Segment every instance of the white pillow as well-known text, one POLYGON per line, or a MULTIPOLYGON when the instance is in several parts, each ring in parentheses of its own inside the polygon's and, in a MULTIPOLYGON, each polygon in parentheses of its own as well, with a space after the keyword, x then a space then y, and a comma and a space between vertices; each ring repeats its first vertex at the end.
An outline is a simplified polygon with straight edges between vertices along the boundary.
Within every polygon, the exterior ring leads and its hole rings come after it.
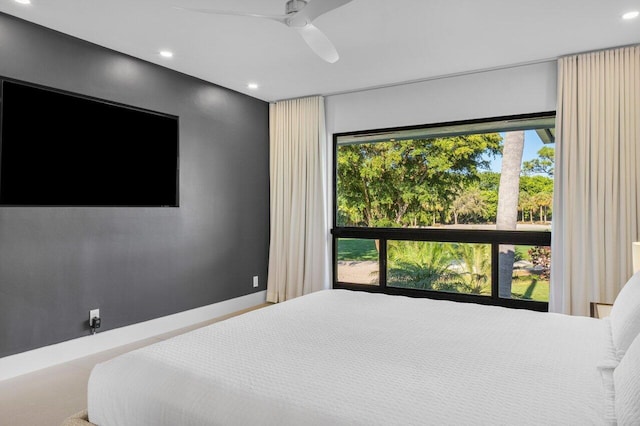
POLYGON ((614 371, 613 375, 615 392, 615 409, 617 420, 619 426, 630 425, 640 425, 640 337, 636 337, 617 367, 614 371))
POLYGON ((637 335, 640 334, 640 271, 632 276, 619 293, 612 307, 610 315, 611 328, 613 343, 616 349, 619 358, 621 358, 634 340, 637 335))
POLYGON ((601 374, 605 398, 604 407, 604 415, 605 425, 610 426, 617 426, 615 408, 615 392, 613 375, 615 368, 620 364, 612 341, 609 318, 604 318, 600 321, 604 323, 607 329, 607 337, 605 347, 606 355, 597 366, 597 367, 601 374))

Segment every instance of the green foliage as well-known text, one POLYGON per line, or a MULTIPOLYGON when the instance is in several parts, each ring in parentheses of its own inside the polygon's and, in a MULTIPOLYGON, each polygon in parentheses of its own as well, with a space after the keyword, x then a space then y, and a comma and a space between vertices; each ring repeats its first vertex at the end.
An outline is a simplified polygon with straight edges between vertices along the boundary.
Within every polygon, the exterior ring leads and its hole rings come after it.
MULTIPOLYGON (((502 147, 502 137, 496 133, 445 138, 367 143, 339 146, 337 156, 338 211, 337 216, 339 226, 400 227, 415 227, 441 224, 474 223, 496 223, 500 173, 486 170, 490 156, 499 154, 502 147)), ((539 158, 524 163, 519 183, 519 221, 549 223, 552 214, 553 168, 548 162, 553 160, 554 148, 545 146, 538 151, 539 158), (546 173, 533 172, 544 165, 546 173)))
POLYGON ((520 191, 526 192, 532 194, 543 193, 541 192, 553 193, 553 179, 545 176, 536 175, 534 176, 520 176, 520 191))
POLYGON ((459 291, 463 293, 480 294, 490 294, 491 278, 491 258, 490 245, 486 244, 455 244, 455 256, 460 269, 458 274, 460 290, 459 291))
POLYGON ((489 164, 485 157, 488 153, 494 155, 500 153, 501 139, 500 134, 469 135, 445 138, 368 143, 339 146, 337 158, 338 211, 341 225, 354 225, 395 227, 440 222, 447 214, 453 200, 459 193, 460 189, 479 179, 480 170, 488 168, 489 164))
POLYGON ((554 165, 555 151, 554 147, 544 146, 538 151, 538 158, 528 161, 523 162, 522 170, 525 175, 537 174, 541 174, 553 177, 554 171, 554 165))
POLYGON ((404 241, 388 241, 388 281, 390 286, 428 290, 455 291, 455 286, 449 284, 456 275, 450 268, 453 259, 448 244, 432 242, 404 241))
POLYGON ((476 188, 473 188, 461 193, 458 197, 454 199, 451 205, 451 211, 454 217, 454 223, 458 224, 459 217, 482 218, 487 213, 487 205, 480 190, 476 188))
POLYGON ((481 191, 488 191, 497 193, 499 188, 500 178, 500 173, 496 172, 489 171, 485 171, 480 174, 479 179, 480 177, 478 186, 481 191))
POLYGON ((520 181, 520 196, 518 209, 522 212, 523 220, 526 213, 529 217, 529 221, 533 222, 535 214, 538 214, 538 221, 547 222, 550 218, 553 195, 553 179, 546 176, 536 175, 534 176, 521 176, 520 181))
POLYGON ((409 241, 389 241, 388 246, 389 269, 388 274, 389 285, 395 287, 412 288, 475 294, 490 294, 491 266, 490 244, 463 244, 409 241))
MULTIPOLYGON (((466 244, 410 241, 388 241, 388 286, 454 292, 470 294, 491 294, 491 259, 490 244, 466 244)), ((523 276, 518 275, 513 277, 512 286, 512 298, 522 299, 548 301, 549 281, 546 275, 527 274, 523 276)), ((527 254, 533 259, 537 259, 535 253, 540 252, 544 256, 549 254, 546 248, 531 247, 527 254)), ((525 246, 517 246, 521 251, 525 251, 525 246)), ((538 260, 534 260, 534 265, 538 264, 538 260)))
POLYGON ((482 217, 482 221, 486 223, 492 223, 496 222, 498 198, 498 194, 500 179, 500 173, 487 171, 480 173, 478 186, 486 206, 485 213, 482 217))

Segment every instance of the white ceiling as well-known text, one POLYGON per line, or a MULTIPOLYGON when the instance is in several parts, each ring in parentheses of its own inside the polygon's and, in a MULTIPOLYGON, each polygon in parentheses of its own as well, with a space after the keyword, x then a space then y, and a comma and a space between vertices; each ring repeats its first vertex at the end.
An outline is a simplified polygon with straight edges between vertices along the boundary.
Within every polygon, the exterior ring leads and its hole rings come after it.
POLYGON ((630 10, 640 10, 640 0, 356 0, 313 21, 334 43, 342 58, 335 64, 325 63, 311 51, 295 31, 274 21, 243 17, 200 14, 175 8, 177 7, 220 9, 268 14, 283 14, 285 0, 31 0, 31 5, 21 5, 12 0, 0 0, 0 11, 181 72, 269 101, 319 94, 324 95, 472 71, 551 59, 567 54, 640 42, 640 19, 625 21, 620 16, 630 10), (158 53, 161 49, 171 49, 175 55, 172 59, 162 59, 158 53), (249 81, 259 83, 260 89, 253 91, 246 87, 249 81))

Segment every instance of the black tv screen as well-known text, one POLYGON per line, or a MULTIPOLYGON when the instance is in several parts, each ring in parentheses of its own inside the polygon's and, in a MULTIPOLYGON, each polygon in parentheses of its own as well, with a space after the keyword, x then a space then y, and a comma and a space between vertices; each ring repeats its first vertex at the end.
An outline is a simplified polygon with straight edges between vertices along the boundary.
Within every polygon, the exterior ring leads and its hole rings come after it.
POLYGON ((178 121, 177 117, 8 80, 3 80, 1 89, 0 190, 0 206, 178 206, 178 177, 179 173, 178 140, 178 121))

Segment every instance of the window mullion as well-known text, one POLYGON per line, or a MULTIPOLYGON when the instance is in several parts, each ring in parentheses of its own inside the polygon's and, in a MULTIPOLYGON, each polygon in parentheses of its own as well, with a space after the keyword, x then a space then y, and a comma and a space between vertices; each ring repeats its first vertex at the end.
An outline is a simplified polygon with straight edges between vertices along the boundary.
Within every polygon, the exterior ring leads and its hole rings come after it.
POLYGON ((497 301, 499 298, 499 252, 500 242, 493 242, 491 245, 491 298, 497 301))
POLYGON ((381 288, 385 289, 387 286, 387 269, 388 265, 387 258, 387 239, 382 237, 379 241, 379 283, 381 288))

